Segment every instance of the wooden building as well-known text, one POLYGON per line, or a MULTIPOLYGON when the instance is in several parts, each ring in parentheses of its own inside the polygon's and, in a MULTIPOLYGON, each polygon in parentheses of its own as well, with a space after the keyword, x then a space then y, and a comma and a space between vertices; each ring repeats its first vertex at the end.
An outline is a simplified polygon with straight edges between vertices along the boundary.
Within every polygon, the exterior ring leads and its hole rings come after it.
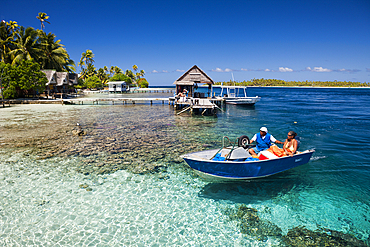
POLYGON ((78 85, 78 74, 74 73, 62 72, 57 72, 54 70, 42 70, 45 74, 48 81, 46 84, 46 87, 45 91, 46 95, 52 95, 58 93, 68 94, 69 93, 73 93, 74 91, 75 86, 78 85))
POLYGON ((109 90, 109 92, 116 93, 122 93, 127 91, 128 89, 127 83, 124 81, 110 81, 112 82, 108 82, 109 90))
POLYGON ((69 85, 70 89, 74 89, 75 86, 78 85, 78 74, 76 73, 69 73, 69 85))
POLYGON ((57 84, 57 92, 60 93, 68 93, 69 91, 69 73, 67 72, 56 72, 57 84))
POLYGON ((196 90, 200 84, 208 84, 210 90, 212 89, 212 85, 214 84, 213 80, 203 71, 196 65, 195 65, 187 71, 179 78, 172 84, 176 84, 176 92, 175 90, 176 95, 177 95, 185 89, 188 91, 188 97, 194 97, 199 98, 202 96, 200 95, 194 95, 196 90))
POLYGON ((42 72, 44 72, 48 81, 46 84, 46 88, 45 90, 47 95, 49 95, 55 91, 57 83, 56 75, 56 71, 54 70, 42 70, 42 72))

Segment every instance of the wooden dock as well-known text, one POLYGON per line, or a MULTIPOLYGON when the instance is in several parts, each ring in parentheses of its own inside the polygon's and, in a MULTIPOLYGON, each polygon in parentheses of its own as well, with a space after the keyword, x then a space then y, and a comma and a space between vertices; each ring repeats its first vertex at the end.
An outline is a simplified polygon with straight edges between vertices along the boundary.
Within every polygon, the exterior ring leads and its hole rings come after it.
POLYGON ((153 102, 162 102, 163 105, 166 102, 170 103, 169 98, 68 98, 66 99, 43 99, 45 100, 39 99, 18 99, 0 100, 1 105, 2 104, 6 104, 10 106, 10 104, 82 104, 86 103, 99 104, 99 102, 112 102, 113 106, 115 104, 124 104, 133 103, 131 104, 140 103, 148 103, 153 104, 153 102))
POLYGON ((195 110, 201 112, 201 115, 204 115, 208 110, 211 114, 215 114, 217 109, 221 109, 216 105, 224 101, 222 99, 208 98, 188 98, 184 101, 178 100, 174 98, 176 97, 170 97, 169 100, 169 104, 173 104, 175 109, 180 109, 181 111, 177 113, 178 115, 189 110, 192 114, 195 110))
POLYGON ((10 104, 73 104, 77 104, 82 105, 92 103, 93 105, 97 105, 102 102, 110 103, 113 105, 119 105, 142 103, 148 103, 152 104, 156 102, 160 102, 164 105, 166 101, 169 105, 173 105, 176 110, 181 110, 176 114, 180 114, 187 111, 190 111, 190 113, 199 112, 203 115, 206 114, 216 114, 217 110, 221 108, 216 105, 223 102, 223 99, 209 98, 188 98, 184 101, 179 100, 174 97, 164 98, 120 98, 77 98, 55 99, 56 100, 48 99, 43 100, 41 99, 20 99, 0 100, 0 103, 7 104, 10 106, 10 104))
POLYGON ((174 88, 135 88, 137 89, 132 89, 128 92, 126 93, 174 93, 176 89, 174 88))
POLYGON ((77 104, 84 104, 84 102, 89 102, 93 104, 99 104, 99 102, 110 102, 114 105, 115 104, 120 104, 120 103, 124 104, 133 103, 131 104, 151 102, 149 103, 153 105, 153 102, 162 102, 163 105, 166 102, 170 103, 169 102, 169 98, 76 98, 72 99, 63 99, 64 103, 77 104))

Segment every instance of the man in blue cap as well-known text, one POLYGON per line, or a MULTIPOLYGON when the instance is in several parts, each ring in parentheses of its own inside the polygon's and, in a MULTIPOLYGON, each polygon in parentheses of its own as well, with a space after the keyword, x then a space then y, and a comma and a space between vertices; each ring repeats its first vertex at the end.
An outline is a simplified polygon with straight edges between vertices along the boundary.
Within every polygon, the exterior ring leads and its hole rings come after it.
POLYGON ((249 149, 249 153, 253 156, 251 157, 256 157, 258 153, 269 148, 273 142, 274 143, 282 144, 284 143, 280 141, 275 138, 270 134, 268 134, 268 131, 266 127, 261 127, 260 130, 261 131, 253 136, 253 137, 250 141, 250 143, 256 141, 256 147, 249 149))

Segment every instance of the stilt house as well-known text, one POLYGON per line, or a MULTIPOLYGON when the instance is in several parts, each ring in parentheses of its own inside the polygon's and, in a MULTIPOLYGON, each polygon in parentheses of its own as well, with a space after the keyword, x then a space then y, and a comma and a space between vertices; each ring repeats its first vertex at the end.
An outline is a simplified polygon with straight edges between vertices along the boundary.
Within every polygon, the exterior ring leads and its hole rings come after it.
POLYGON ((195 65, 186 72, 178 79, 172 84, 176 84, 176 95, 183 91, 185 88, 188 92, 188 97, 201 97, 205 97, 204 93, 202 94, 195 92, 198 87, 198 85, 203 84, 208 84, 209 90, 211 90, 212 86, 214 83, 212 79, 203 71, 196 65, 195 65))

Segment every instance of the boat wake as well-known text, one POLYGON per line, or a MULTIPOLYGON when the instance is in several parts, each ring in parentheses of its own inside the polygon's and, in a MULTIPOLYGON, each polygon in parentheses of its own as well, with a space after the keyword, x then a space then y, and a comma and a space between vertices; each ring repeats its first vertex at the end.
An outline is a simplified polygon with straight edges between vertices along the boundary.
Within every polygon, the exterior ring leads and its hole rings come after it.
POLYGON ((313 156, 315 157, 311 157, 310 161, 315 161, 327 158, 326 156, 313 156))

